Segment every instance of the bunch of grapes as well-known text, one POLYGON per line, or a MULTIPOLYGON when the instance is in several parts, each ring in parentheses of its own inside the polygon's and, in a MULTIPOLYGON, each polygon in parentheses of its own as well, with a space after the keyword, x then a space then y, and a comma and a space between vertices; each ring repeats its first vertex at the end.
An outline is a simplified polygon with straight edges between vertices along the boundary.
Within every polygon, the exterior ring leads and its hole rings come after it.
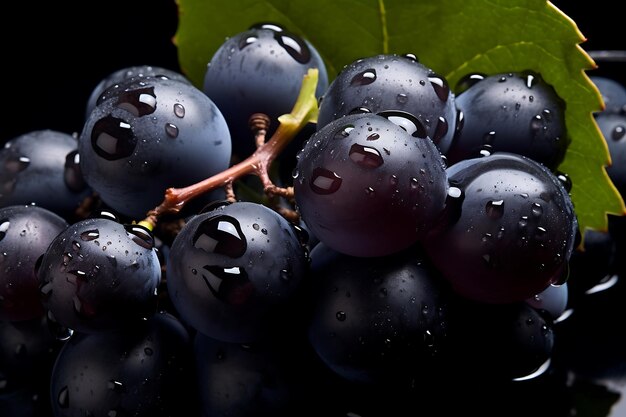
MULTIPOLYGON (((75 135, 51 130, 30 131, 7 142, 0 155, 0 416, 164 416, 384 416, 407 412, 442 415, 477 412, 483 415, 566 415, 576 407, 576 377, 586 381, 591 371, 575 365, 582 337, 573 330, 582 311, 590 310, 589 296, 617 284, 624 244, 621 218, 613 218, 610 231, 580 233, 567 174, 557 170, 569 146, 564 102, 537 71, 467 75, 456 87, 412 54, 380 54, 351 61, 331 80, 314 45, 275 23, 261 22, 228 38, 207 64, 203 86, 194 86, 182 73, 150 65, 121 68, 95 86, 87 104, 83 129, 75 135)), ((625 195, 624 157, 626 88, 596 77, 607 107, 595 116, 615 163, 608 173, 620 192, 625 195)))

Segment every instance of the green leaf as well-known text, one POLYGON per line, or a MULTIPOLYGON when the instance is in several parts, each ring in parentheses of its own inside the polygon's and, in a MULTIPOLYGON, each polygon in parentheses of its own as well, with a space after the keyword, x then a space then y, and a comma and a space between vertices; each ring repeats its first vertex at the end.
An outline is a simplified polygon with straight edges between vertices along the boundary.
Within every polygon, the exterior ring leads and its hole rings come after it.
POLYGON ((606 173, 606 167, 610 162, 608 148, 593 117, 593 112, 601 110, 603 105, 600 93, 587 76, 587 71, 595 68, 596 64, 580 45, 586 40, 575 23, 551 3, 543 0, 354 0, 242 0, 235 2, 203 0, 179 0, 179 27, 174 39, 178 49, 181 68, 196 85, 201 86, 206 66, 213 54, 226 38, 246 29, 256 22, 267 21, 278 23, 309 40, 324 58, 331 80, 343 66, 359 58, 382 53, 414 53, 425 64, 441 75, 453 86, 466 74, 479 72, 486 74, 527 70, 538 71, 566 102, 566 123, 571 142, 565 160, 558 169, 571 177, 573 185, 571 194, 581 229, 607 230, 607 214, 623 215, 625 211, 624 201, 606 173))

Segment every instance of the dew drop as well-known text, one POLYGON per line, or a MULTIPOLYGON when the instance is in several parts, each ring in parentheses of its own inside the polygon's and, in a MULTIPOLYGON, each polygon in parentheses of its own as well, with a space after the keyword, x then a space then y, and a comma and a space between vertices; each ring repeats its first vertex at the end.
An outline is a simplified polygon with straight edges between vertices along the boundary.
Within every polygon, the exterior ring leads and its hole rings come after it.
POLYGON ((531 119, 530 126, 531 133, 534 136, 538 135, 542 131, 546 129, 543 117, 540 115, 536 115, 531 119))
POLYGON ((234 259, 243 256, 247 249, 247 242, 243 233, 239 222, 234 217, 221 215, 203 221, 199 226, 192 240, 194 247, 209 253, 214 253, 224 255, 234 259))
POLYGON ((144 348, 144 353, 148 356, 152 356, 153 354, 153 349, 149 347, 145 347, 147 348, 144 348))
POLYGON ((382 165, 384 161, 379 151, 375 148, 361 145, 357 144, 353 144, 350 149, 349 154, 350 159, 358 165, 364 168, 376 168, 382 165))
POLYGON ((432 139, 436 144, 439 143, 442 138, 447 134, 448 130, 448 123, 446 119, 444 117, 440 116, 438 118, 434 133, 433 132, 432 139))
POLYGON ((397 125, 414 137, 422 138, 426 138, 428 135, 426 130, 423 124, 414 116, 408 112, 398 111, 392 110, 394 111, 383 111, 378 113, 379 115, 384 117, 393 123, 397 125))
POLYGON ((0 241, 5 237, 8 230, 10 226, 10 221, 7 220, 9 219, 2 219, 4 220, 0 220, 0 241))
POLYGON ((227 267, 210 265, 206 265, 202 268, 210 274, 202 274, 203 279, 211 292, 217 299, 231 305, 239 305, 246 304, 247 300, 255 293, 254 287, 250 281, 245 270, 239 267, 227 267))
POLYGON ((156 110, 156 96, 154 92, 154 87, 145 87, 147 88, 142 88, 124 91, 118 95, 118 99, 115 107, 128 111, 136 117, 139 117, 151 114, 156 110))
POLYGON ((408 98, 407 94, 401 93, 396 95, 396 100, 399 104, 403 104, 407 103, 408 99, 408 98))
POLYGON ((336 319, 339 321, 345 321, 347 317, 345 312, 343 311, 338 311, 336 314, 336 319))
POLYGON ((354 129, 354 125, 347 125, 339 129, 339 130, 334 136, 335 139, 343 139, 349 136, 350 132, 354 129))
POLYGON ((297 36, 290 34, 285 31, 279 32, 274 32, 274 36, 277 41, 285 50, 288 54, 298 62, 304 64, 308 63, 311 58, 311 53, 309 48, 305 42, 297 36))
POLYGON ((433 73, 428 78, 437 96, 442 102, 447 102, 450 91, 447 81, 443 77, 433 73))
POLYGON ((131 224, 123 226, 133 242, 146 249, 151 250, 154 248, 154 238, 152 232, 147 228, 139 224, 131 224))
POLYGON ((504 200, 492 200, 487 203, 485 209, 488 216, 493 219, 501 218, 504 213, 504 200))
POLYGON ((310 182, 310 186, 313 191, 318 194, 324 195, 331 194, 337 191, 340 187, 342 182, 342 178, 336 173, 321 167, 318 167, 313 170, 312 176, 310 182))
POLYGON ((178 134, 179 134, 179 130, 177 126, 171 123, 166 123, 165 126, 165 131, 167 135, 171 138, 177 138, 178 134))
POLYGON ((467 90, 474 85, 485 78, 485 75, 481 73, 471 73, 473 74, 468 74, 460 79, 456 85, 455 91, 457 95, 467 90))
POLYGON ((612 130, 611 135, 611 139, 615 141, 617 141, 621 139, 625 136, 626 132, 626 128, 622 125, 618 125, 612 130))
POLYGON ((88 186, 84 180, 80 167, 80 159, 78 151, 75 150, 70 152, 66 156, 64 166, 64 181, 68 188, 73 191, 78 192, 83 190, 88 186))
POLYGON ((130 156, 134 151, 137 141, 130 124, 123 120, 109 115, 97 121, 94 125, 92 130, 91 139, 92 146, 97 155, 105 159, 112 161, 130 156))
POLYGON ((402 55, 403 57, 415 62, 418 62, 418 58, 415 54, 411 53, 407 53, 402 55))
POLYGON ((257 41, 259 39, 255 36, 245 36, 247 37, 242 37, 239 43, 239 49, 241 50, 257 41))
POLYGON ((557 178, 559 181, 563 186, 567 192, 570 192, 572 188, 572 183, 571 179, 568 174, 562 173, 564 172, 558 172, 557 170, 556 174, 557 178))
POLYGON ((367 136, 366 140, 371 141, 378 140, 380 137, 381 136, 377 133, 371 133, 371 134, 367 136))
POLYGON ((67 386, 64 386, 60 391, 57 397, 57 403, 59 407, 65 409, 69 407, 69 402, 70 398, 69 394, 69 390, 67 386))
POLYGON ((99 236, 99 230, 97 229, 92 229, 82 232, 80 235, 81 240, 86 241, 91 241, 97 239, 99 236))
POLYGON ((173 106, 173 111, 176 116, 180 118, 183 118, 185 115, 185 109, 183 105, 179 103, 175 103, 173 106))
POLYGON ((543 213, 543 207, 538 203, 533 203, 531 209, 532 214, 536 217, 540 217, 543 213))
POLYGON ((355 75, 351 80, 350 85, 353 86, 359 86, 368 85, 372 83, 376 80, 377 76, 375 69, 368 69, 355 75))

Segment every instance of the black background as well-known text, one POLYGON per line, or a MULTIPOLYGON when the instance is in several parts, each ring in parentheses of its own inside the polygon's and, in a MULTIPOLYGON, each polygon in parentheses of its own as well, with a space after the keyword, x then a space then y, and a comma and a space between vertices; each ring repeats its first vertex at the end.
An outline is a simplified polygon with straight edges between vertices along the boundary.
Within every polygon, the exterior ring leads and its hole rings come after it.
MULTIPOLYGON (((0 10, 0 58, 1 78, 0 143, 20 134, 37 129, 53 129, 71 133, 80 131, 84 117, 85 105, 92 89, 101 79, 115 70, 126 66, 149 64, 179 71, 176 46, 171 42, 178 24, 177 6, 174 0, 111 0, 104 2, 86 1, 17 1, 5 2, 0 10)), ((602 49, 626 49, 626 39, 617 35, 622 32, 623 15, 614 9, 616 3, 603 0, 588 2, 560 0, 552 2, 574 20, 587 40, 581 45, 586 51, 602 49)), ((605 63, 595 72, 623 78, 617 64, 605 63)))

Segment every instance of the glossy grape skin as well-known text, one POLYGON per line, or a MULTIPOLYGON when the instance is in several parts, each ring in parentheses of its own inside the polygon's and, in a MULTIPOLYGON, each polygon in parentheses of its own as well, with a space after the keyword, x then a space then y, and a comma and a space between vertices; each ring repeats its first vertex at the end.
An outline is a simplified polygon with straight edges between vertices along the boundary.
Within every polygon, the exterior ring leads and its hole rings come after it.
POLYGON ((284 218, 269 207, 257 203, 245 202, 237 202, 217 207, 192 217, 178 234, 171 246, 167 266, 168 275, 167 286, 172 303, 187 324, 210 337, 227 342, 245 343, 260 338, 271 326, 279 326, 284 322, 280 317, 280 308, 296 294, 308 266, 308 256, 295 228, 284 218))
POLYGON ((68 225, 64 219, 51 211, 37 206, 29 205, 19 205, 0 208, 0 320, 16 321, 33 319, 41 316, 44 311, 41 301, 38 287, 39 283, 36 273, 36 267, 39 259, 46 251, 50 244, 68 225))
POLYGON ((2 187, 0 194, 0 207, 32 203, 52 211, 66 219, 72 219, 75 211, 83 200, 90 195, 91 191, 84 181, 81 174, 77 156, 78 140, 70 134, 50 129, 42 129, 22 134, 8 141, 0 151, 0 180, 2 187))
MULTIPOLYGON (((226 118, 233 141, 233 153, 243 159, 252 153, 255 148, 254 135, 249 126, 249 117, 255 113, 263 113, 270 117, 270 124, 266 137, 270 137, 279 125, 278 117, 291 112, 299 93, 304 76, 310 68, 318 68, 318 80, 315 96, 320 97, 328 86, 328 75, 324 62, 314 46, 307 40, 277 25, 259 23, 226 39, 213 55, 208 63, 203 82, 203 92, 214 101, 226 118)), ((295 141, 294 146, 288 146, 285 152, 293 158, 305 137, 299 136, 295 141)), ((306 130, 311 134, 315 129, 308 126, 306 130)))
POLYGON ((161 279, 161 268, 150 232, 139 226, 122 224, 112 219, 95 217, 83 220, 70 225, 52 241, 41 261, 38 273, 42 301, 52 321, 77 332, 92 333, 114 330, 151 316, 156 312, 157 287, 161 279))
POLYGON ((95 86, 89 96, 87 101, 85 115, 87 119, 101 99, 101 95, 109 88, 117 84, 122 83, 126 80, 133 78, 154 77, 167 78, 181 81, 191 83, 184 75, 176 71, 164 67, 148 65, 132 65, 115 70, 100 80, 95 86))
POLYGON ((312 272, 313 279, 312 312, 308 332, 310 343, 325 364, 335 373, 345 380, 358 383, 397 384, 408 381, 415 375, 425 375, 429 365, 436 362, 439 350, 446 344, 447 301, 451 294, 450 289, 434 268, 413 249, 384 257, 359 258, 337 253, 333 255, 324 249, 324 243, 320 243, 310 252, 313 260, 320 254, 326 259, 316 261, 316 268, 312 272))
POLYGON ((442 222, 441 226, 422 242, 432 261, 459 294, 478 301, 493 303, 507 303, 524 300, 542 291, 551 283, 562 283, 566 278, 567 264, 573 251, 578 225, 570 196, 554 174, 541 164, 520 155, 502 152, 483 157, 465 160, 451 166, 447 169, 451 187, 458 190, 456 199, 448 201, 448 223, 442 222))
POLYGON ((490 153, 502 151, 520 154, 533 159, 555 170, 562 161, 570 141, 565 124, 565 103, 558 95, 552 86, 544 81, 540 74, 530 71, 495 74, 476 79, 468 88, 456 96, 455 103, 463 118, 450 148, 445 154, 450 165, 465 159, 479 157, 482 152, 490 153))
POLYGON ((626 115, 607 112, 596 114, 595 119, 608 147, 611 160, 611 164, 605 169, 608 175, 620 194, 626 197, 626 115))
POLYGON ((391 112, 378 114, 369 113, 348 115, 329 123, 314 134, 300 153, 294 176, 294 193, 299 212, 314 235, 335 250, 353 256, 383 256, 406 248, 423 236, 439 217, 444 207, 448 189, 447 178, 440 152, 432 141, 424 135, 424 128, 419 121, 404 113, 391 112))
POLYGON ((457 115, 454 96, 449 87, 446 79, 415 59, 412 55, 380 54, 356 60, 344 67, 331 83, 321 99, 317 126, 318 130, 330 122, 348 114, 358 108, 366 108, 373 113, 390 110, 398 110, 410 113, 422 123, 427 134, 439 148, 442 153, 446 153, 452 140, 456 124, 457 115))
POLYGON ((52 411, 55 417, 130 415, 138 417, 177 417, 183 415, 193 415, 197 400, 195 392, 188 384, 193 377, 191 343, 188 331, 175 317, 167 313, 158 313, 150 319, 125 330, 92 334, 75 334, 64 345, 57 358, 52 372, 50 390, 52 411))
MULTIPOLYGON (((191 185, 223 170, 229 166, 231 154, 230 134, 222 113, 202 91, 185 82, 155 77, 143 77, 118 84, 116 88, 107 89, 103 100, 91 113, 84 126, 79 139, 80 166, 86 181, 107 205, 121 214, 136 219, 143 219, 148 211, 163 202, 166 188, 191 185)), ((214 199, 224 198, 223 190, 218 189, 191 202, 188 209, 201 207, 214 199)))
POLYGON ((626 88, 618 80, 603 76, 590 76, 590 79, 594 84, 600 93, 603 101, 604 107, 600 112, 596 113, 596 115, 602 113, 623 114, 626 109, 626 88))

